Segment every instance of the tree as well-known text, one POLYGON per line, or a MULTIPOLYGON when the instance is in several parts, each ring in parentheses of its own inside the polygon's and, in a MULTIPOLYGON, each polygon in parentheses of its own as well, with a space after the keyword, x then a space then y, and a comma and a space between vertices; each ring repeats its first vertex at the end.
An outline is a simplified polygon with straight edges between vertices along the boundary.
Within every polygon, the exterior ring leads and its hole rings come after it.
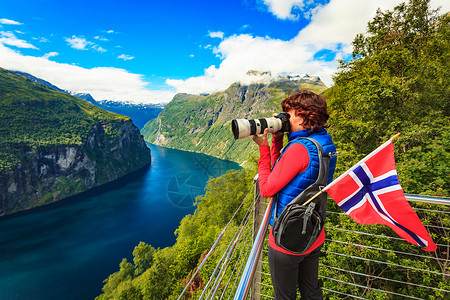
POLYGON ((135 268, 135 276, 137 276, 141 274, 152 265, 153 261, 153 256, 156 250, 156 249, 149 245, 141 241, 135 248, 133 251, 133 260, 135 268))
POLYGON ((374 19, 369 23, 367 33, 357 35, 353 43, 354 47, 353 59, 349 61, 341 61, 339 69, 334 78, 335 84, 327 93, 331 115, 331 132, 341 153, 337 174, 342 172, 398 131, 402 134, 396 143, 396 156, 401 184, 408 193, 428 193, 440 195, 449 195, 448 167, 445 162, 449 161, 449 141, 448 136, 450 104, 448 100, 450 95, 448 70, 450 50, 448 16, 438 17, 437 12, 429 9, 428 0, 411 0, 408 4, 404 3, 387 12, 378 11, 374 19), (407 180, 413 174, 417 174, 420 168, 422 173, 421 182, 407 180))
POLYGON ((111 274, 104 282, 106 283, 102 289, 104 293, 97 299, 107 299, 112 298, 113 295, 118 293, 118 288, 123 282, 130 281, 134 278, 134 266, 130 263, 129 263, 125 257, 120 264, 118 272, 111 274))
MULTIPOLYGON (((326 94, 331 114, 331 124, 330 131, 340 153, 336 173, 340 174, 397 132, 402 133, 395 143, 397 168, 403 189, 408 193, 448 196, 450 184, 448 161, 450 161, 449 117, 449 60, 449 15, 439 16, 437 11, 429 10, 429 0, 411 0, 395 7, 393 11, 379 11, 368 25, 366 33, 357 35, 353 43, 353 58, 348 61, 341 61, 339 69, 334 78, 335 84, 326 94)), ((397 249, 402 252, 419 254, 421 250, 405 242, 369 237, 364 244, 374 248, 354 246, 360 243, 358 236, 350 232, 368 231, 379 236, 390 236, 390 231, 386 226, 371 225, 369 230, 367 225, 362 226, 339 214, 332 214, 331 211, 342 212, 335 205, 331 205, 327 223, 349 231, 328 230, 328 238, 337 242, 325 243, 324 250, 328 252, 322 260, 325 264, 357 272, 352 274, 329 268, 321 268, 322 274, 328 277, 369 287, 427 299, 440 299, 444 296, 437 290, 431 295, 427 289, 401 286, 394 281, 376 281, 360 274, 380 276, 403 282, 433 286, 448 289, 449 283, 445 277, 430 273, 416 273, 408 271, 408 276, 391 268, 374 263, 355 260, 351 255, 379 261, 396 261, 405 266, 446 273, 449 266, 431 259, 413 259, 392 253, 381 253, 376 249, 397 249), (333 253, 341 251, 346 256, 338 256, 333 253)), ((436 244, 447 244, 449 237, 439 231, 449 223, 448 212, 436 213, 437 208, 426 204, 412 205, 429 209, 432 213, 420 215, 436 244)), ((363 290, 349 285, 341 286, 327 279, 323 285, 331 289, 371 299, 384 299, 390 297, 375 290, 363 290)), ((448 249, 441 247, 433 254, 445 261, 448 257, 448 249)))

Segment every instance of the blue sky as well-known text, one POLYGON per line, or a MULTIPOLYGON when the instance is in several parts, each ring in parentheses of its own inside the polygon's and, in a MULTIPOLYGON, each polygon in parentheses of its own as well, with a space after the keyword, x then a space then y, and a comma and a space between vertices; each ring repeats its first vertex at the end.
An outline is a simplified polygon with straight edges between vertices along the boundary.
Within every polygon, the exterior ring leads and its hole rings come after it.
MULTIPOLYGON (((306 73, 320 76, 327 85, 332 85, 332 75, 337 66, 336 59, 348 57, 351 52, 350 43, 357 33, 364 32, 366 24, 371 20, 377 8, 392 9, 400 0, 240 0, 218 1, 191 0, 147 1, 84 0, 72 1, 38 0, 28 1, 0 0, 0 67, 27 72, 51 82, 57 86, 77 92, 89 92, 98 100, 108 99, 137 102, 168 102, 176 92, 200 93, 223 90, 235 81, 248 82, 261 79, 246 76, 247 70, 270 71, 274 76, 280 73, 306 73)), ((444 5, 444 9, 448 9, 447 1, 435 0, 433 5, 444 5)))

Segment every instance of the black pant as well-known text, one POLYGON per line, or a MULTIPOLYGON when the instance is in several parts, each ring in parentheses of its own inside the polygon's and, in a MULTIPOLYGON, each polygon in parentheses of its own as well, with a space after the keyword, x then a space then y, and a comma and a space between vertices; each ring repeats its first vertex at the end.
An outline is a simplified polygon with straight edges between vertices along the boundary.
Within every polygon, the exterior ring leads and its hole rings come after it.
POLYGON ((301 297, 302 300, 322 300, 323 296, 322 291, 319 285, 318 272, 320 252, 321 246, 308 254, 299 256, 285 254, 269 247, 268 258, 272 282, 274 289, 275 300, 296 300, 296 295, 297 285, 298 285, 301 297))

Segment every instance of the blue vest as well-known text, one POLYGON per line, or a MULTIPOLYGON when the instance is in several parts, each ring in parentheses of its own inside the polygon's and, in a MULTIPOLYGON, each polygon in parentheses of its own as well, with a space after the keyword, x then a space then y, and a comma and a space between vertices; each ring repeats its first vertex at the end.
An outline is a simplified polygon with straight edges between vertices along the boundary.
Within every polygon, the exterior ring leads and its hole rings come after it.
MULTIPOLYGON (((305 139, 297 139, 301 137, 306 137, 314 139, 319 142, 323 149, 325 154, 334 154, 330 160, 330 166, 329 170, 328 183, 332 181, 336 163, 336 149, 330 136, 325 129, 320 129, 319 131, 311 132, 308 130, 300 130, 287 135, 289 142, 281 154, 279 160, 294 143, 301 143, 306 147, 309 157, 309 164, 305 171, 299 173, 282 189, 278 192, 277 211, 277 215, 278 217, 285 207, 294 198, 310 185, 316 181, 319 173, 319 164, 318 151, 316 147, 312 142, 305 139)), ((273 227, 273 217, 274 212, 272 212, 270 223, 273 227)), ((322 209, 323 217, 326 209, 326 202, 322 209)))

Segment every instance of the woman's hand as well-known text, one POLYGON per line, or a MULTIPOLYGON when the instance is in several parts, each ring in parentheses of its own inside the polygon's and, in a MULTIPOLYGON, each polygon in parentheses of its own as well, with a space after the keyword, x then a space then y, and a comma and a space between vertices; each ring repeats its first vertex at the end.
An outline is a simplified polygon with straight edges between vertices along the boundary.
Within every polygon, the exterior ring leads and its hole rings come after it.
MULTIPOLYGON (((278 138, 283 136, 284 134, 284 132, 277 131, 277 132, 272 133, 272 136, 277 139, 278 138)), ((274 112, 273 117, 278 117, 278 115, 279 114, 275 113, 274 112)))
POLYGON ((267 134, 268 136, 268 128, 266 128, 262 136, 258 136, 256 135, 252 136, 253 141, 260 146, 264 145, 268 145, 267 134))

